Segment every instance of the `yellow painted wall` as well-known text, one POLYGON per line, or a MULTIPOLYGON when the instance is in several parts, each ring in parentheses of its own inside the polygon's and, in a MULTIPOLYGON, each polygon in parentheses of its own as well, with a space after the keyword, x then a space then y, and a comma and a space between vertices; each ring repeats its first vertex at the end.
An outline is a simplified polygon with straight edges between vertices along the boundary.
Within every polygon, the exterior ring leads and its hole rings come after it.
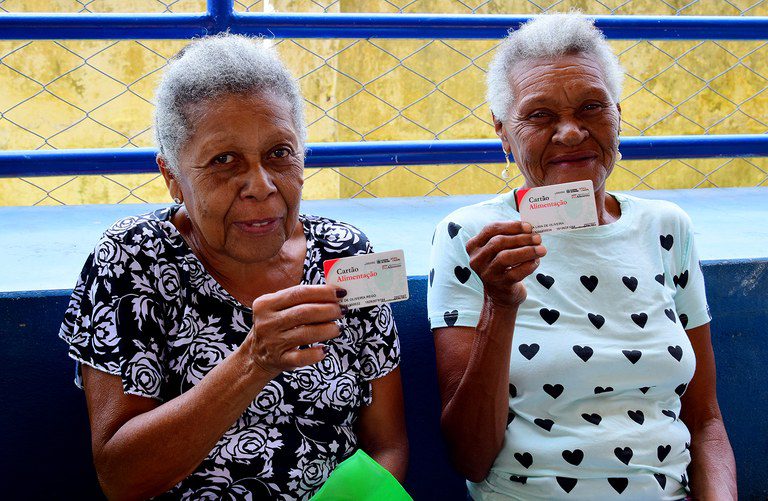
MULTIPOLYGON (((484 104, 484 74, 497 42, 485 40, 277 40, 277 50, 301 81, 311 142, 492 138, 489 110, 484 104)), ((153 92, 166 59, 186 43, 181 41, 0 41, 0 149, 152 147, 151 120, 153 92)), ((765 133, 768 128, 768 45, 763 42, 652 42, 612 41, 628 73, 622 102, 624 135, 765 133)), ((372 168, 307 169, 304 196, 309 199, 379 196, 411 196, 501 192, 507 186, 499 176, 502 165, 395 166, 372 168)), ((163 182, 157 175, 128 175, 0 179, 0 205, 107 203, 169 200, 163 182)), ((611 189, 676 188, 767 184, 768 158, 621 162, 608 182, 611 189)), ((675 14, 678 8, 686 15, 738 15, 754 1, 706 2, 636 0, 616 3, 616 14, 675 14)), ((2 7, 11 12, 34 11, 78 12, 83 5, 73 0, 6 0, 2 7)), ((156 0, 97 0, 87 5, 94 12, 159 12, 164 6, 156 0)), ((402 1, 406 12, 468 13, 467 4, 450 0, 402 1)), ((397 2, 342 0, 333 4, 328 12, 397 12, 397 2)), ((263 0, 252 4, 252 11, 323 11, 316 3, 306 0, 263 0)), ((478 14, 529 14, 538 12, 532 3, 522 0, 483 3, 478 14)), ((577 6, 589 14, 608 14, 611 1, 577 0, 557 3, 558 11, 577 6)), ((203 0, 183 0, 172 5, 174 13, 204 10, 203 0)), ((768 15, 768 1, 757 3, 746 15, 768 15)))

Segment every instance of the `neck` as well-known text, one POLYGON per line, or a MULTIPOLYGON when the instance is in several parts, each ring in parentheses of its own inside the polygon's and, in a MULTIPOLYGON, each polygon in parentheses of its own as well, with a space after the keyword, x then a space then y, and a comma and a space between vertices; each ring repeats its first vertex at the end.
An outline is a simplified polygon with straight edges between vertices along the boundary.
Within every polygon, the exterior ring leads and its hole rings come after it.
POLYGON ((602 187, 595 192, 595 198, 598 220, 598 225, 604 225, 616 222, 621 216, 621 210, 618 201, 612 196, 606 193, 604 187, 602 187))
POLYGON ((303 265, 306 254, 306 240, 300 220, 291 236, 274 256, 263 261, 253 262, 242 262, 224 255, 207 250, 207 246, 203 243, 186 215, 177 213, 181 221, 173 221, 189 246, 211 276, 232 296, 245 306, 250 307, 254 300, 262 295, 274 292, 300 284, 303 273, 303 265))

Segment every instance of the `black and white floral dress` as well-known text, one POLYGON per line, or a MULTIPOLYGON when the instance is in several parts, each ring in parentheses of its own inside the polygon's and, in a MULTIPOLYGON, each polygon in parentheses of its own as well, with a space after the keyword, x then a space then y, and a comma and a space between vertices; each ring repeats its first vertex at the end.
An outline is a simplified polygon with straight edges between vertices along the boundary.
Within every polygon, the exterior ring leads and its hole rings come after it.
MULTIPOLYGON (((170 220, 178 205, 141 216, 122 219, 107 230, 85 264, 71 298, 59 335, 69 344, 69 355, 77 361, 122 378, 124 393, 153 398, 165 403, 191 388, 243 342, 252 325, 252 311, 235 300, 208 274, 170 220)), ((350 310, 341 321, 341 335, 329 342, 329 355, 319 364, 282 373, 265 387, 194 472, 161 498, 183 499, 307 499, 321 486, 335 466, 358 448, 354 428, 361 406, 371 404, 370 381, 384 376, 398 366, 400 355, 397 334, 390 307, 383 306, 350 310)), ((321 263, 328 259, 373 252, 365 235, 351 225, 319 217, 301 215, 307 245, 302 284, 325 284, 321 263)))

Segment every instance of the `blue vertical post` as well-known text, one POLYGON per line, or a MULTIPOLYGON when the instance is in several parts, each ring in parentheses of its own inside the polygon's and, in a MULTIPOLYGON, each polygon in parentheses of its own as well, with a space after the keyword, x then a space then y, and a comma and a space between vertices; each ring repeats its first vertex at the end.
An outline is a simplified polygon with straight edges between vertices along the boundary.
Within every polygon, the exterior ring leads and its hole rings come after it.
POLYGON ((231 26, 231 22, 234 12, 234 0, 207 0, 207 12, 209 20, 209 34, 214 34, 224 32, 231 26))

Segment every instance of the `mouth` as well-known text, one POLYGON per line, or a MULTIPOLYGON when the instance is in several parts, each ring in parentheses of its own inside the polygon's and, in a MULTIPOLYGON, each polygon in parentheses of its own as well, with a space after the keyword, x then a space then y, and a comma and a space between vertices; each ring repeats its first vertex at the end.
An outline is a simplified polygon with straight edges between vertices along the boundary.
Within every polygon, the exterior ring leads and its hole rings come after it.
POLYGON ((246 233, 256 235, 260 235, 267 234, 275 230, 278 226, 282 218, 271 218, 267 219, 255 219, 235 222, 234 224, 237 228, 246 233))
POLYGON ((576 152, 576 153, 561 155, 551 158, 549 163, 566 167, 579 165, 597 158, 597 154, 593 152, 576 152))

